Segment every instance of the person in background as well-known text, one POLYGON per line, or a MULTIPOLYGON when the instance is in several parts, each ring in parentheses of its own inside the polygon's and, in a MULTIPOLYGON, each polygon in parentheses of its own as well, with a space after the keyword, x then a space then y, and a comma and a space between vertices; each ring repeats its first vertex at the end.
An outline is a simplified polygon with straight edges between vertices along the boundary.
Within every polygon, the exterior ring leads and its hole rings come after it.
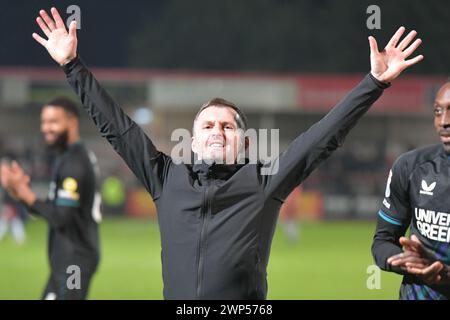
POLYGON ((30 213, 42 217, 47 221, 49 226, 48 245, 48 253, 51 272, 43 295, 44 299, 78 300, 87 298, 90 283, 99 263, 100 255, 100 249, 98 224, 101 220, 100 207, 101 200, 97 184, 99 173, 97 162, 93 153, 87 150, 80 139, 79 128, 79 117, 78 108, 75 103, 64 97, 58 97, 43 106, 41 113, 41 131, 44 137, 46 144, 54 149, 58 155, 54 164, 49 191, 48 199, 40 201, 30 186, 30 178, 24 171, 17 162, 7 163, 2 163, 0 176, 2 185, 11 196, 26 206, 30 213))
POLYGON ((399 298, 406 300, 437 300, 450 298, 450 227, 450 82, 446 82, 437 92, 434 103, 434 125, 441 142, 409 151, 401 155, 394 163, 389 173, 384 199, 378 214, 378 220, 372 246, 372 254, 377 265, 383 270, 403 275, 399 298), (410 228, 410 237, 405 237, 405 233, 410 228))

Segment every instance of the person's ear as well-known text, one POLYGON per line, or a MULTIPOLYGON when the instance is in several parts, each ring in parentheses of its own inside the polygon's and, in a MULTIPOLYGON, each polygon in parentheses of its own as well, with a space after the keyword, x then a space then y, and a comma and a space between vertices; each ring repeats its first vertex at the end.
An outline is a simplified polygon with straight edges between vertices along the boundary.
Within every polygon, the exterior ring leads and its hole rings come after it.
POLYGON ((197 154, 197 141, 195 135, 196 134, 194 134, 191 139, 191 148, 194 153, 197 154))
POLYGON ((69 129, 71 129, 75 126, 74 125, 73 117, 70 116, 66 118, 66 124, 69 129))
POLYGON ((79 122, 78 118, 74 116, 70 116, 69 118, 69 122, 70 126, 77 128, 79 126, 79 122))
POLYGON ((250 137, 246 136, 244 142, 244 146, 246 151, 247 150, 249 146, 250 140, 249 142, 249 138, 250 137))

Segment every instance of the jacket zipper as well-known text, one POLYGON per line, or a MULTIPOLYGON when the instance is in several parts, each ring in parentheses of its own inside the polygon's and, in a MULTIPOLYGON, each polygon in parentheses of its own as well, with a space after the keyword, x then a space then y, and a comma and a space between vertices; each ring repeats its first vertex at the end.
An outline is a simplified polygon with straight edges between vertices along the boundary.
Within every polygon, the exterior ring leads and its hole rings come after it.
POLYGON ((202 225, 199 243, 198 250, 199 250, 198 259, 197 282, 197 291, 196 289, 197 298, 200 299, 202 291, 202 281, 204 261, 204 252, 206 248, 207 236, 207 232, 206 232, 208 221, 210 209, 210 196, 211 192, 210 192, 214 185, 209 185, 206 190, 205 197, 202 207, 201 216, 202 214, 202 225))

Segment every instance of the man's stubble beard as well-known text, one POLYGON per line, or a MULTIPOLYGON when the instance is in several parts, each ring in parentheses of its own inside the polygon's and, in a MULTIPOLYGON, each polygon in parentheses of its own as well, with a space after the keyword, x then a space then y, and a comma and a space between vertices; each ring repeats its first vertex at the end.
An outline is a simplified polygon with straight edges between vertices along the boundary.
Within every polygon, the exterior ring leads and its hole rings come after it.
POLYGON ((59 134, 58 133, 57 139, 51 144, 47 144, 48 148, 55 151, 60 152, 61 152, 67 149, 68 143, 68 130, 66 130, 59 134))

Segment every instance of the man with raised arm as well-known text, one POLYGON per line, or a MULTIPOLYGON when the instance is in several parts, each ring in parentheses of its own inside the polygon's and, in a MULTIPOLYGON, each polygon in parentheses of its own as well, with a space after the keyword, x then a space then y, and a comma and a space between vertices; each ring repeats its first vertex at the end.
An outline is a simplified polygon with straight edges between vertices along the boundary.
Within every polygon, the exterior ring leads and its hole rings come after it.
POLYGON ((369 38, 371 53, 371 72, 324 118, 294 140, 288 148, 275 160, 269 163, 236 163, 236 157, 230 159, 229 155, 237 155, 240 147, 248 145, 240 143, 239 132, 247 129, 247 122, 244 114, 236 105, 223 99, 213 99, 202 106, 194 119, 192 149, 200 161, 193 164, 177 164, 167 155, 159 151, 138 125, 129 118, 100 85, 81 60, 77 52, 76 22, 72 22, 67 33, 64 23, 56 9, 51 8, 51 18, 43 9, 36 21, 47 39, 33 33, 34 39, 47 49, 52 58, 63 68, 69 83, 81 99, 83 105, 101 132, 148 190, 156 204, 161 235, 164 294, 165 299, 265 299, 267 294, 266 272, 271 244, 280 207, 286 197, 298 185, 341 144, 349 131, 397 76, 405 69, 422 60, 422 55, 406 60, 420 44, 420 39, 414 40, 416 32, 412 31, 400 42, 405 29, 401 28, 396 32, 384 50, 380 52, 373 37, 369 38))

